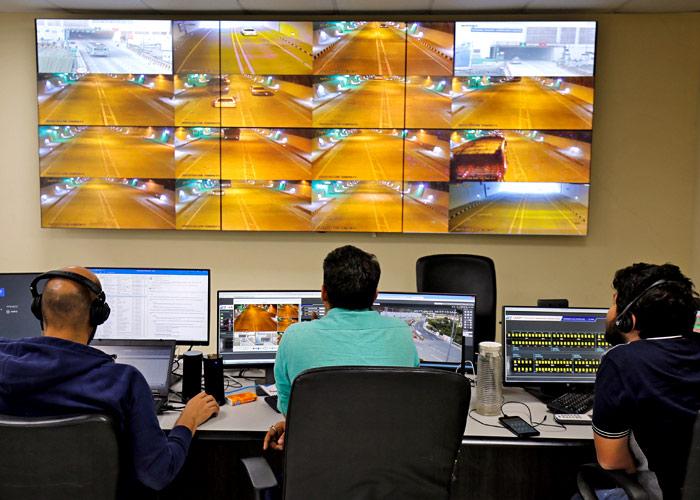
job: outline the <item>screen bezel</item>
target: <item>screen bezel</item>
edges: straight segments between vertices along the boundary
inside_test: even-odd
[[[524,308],[530,310],[564,311],[571,310],[577,311],[584,310],[595,310],[606,313],[610,308],[592,307],[574,307],[558,308],[531,306],[512,305],[502,305],[501,336],[503,348],[503,355],[502,382],[503,386],[512,387],[538,387],[577,386],[592,387],[595,383],[595,374],[592,381],[572,381],[568,382],[554,381],[507,381],[506,339],[506,319],[505,314],[507,308]]]
[[[207,302],[206,341],[196,340],[175,340],[175,345],[200,346],[209,346],[210,341],[211,327],[211,269],[207,268],[185,268],[163,267],[129,267],[107,266],[90,266],[86,268],[92,272],[96,269],[115,270],[137,270],[170,271],[206,271],[207,279]],[[114,340],[118,342],[139,341],[173,341],[172,338],[147,338],[142,339],[94,339],[97,340]]]

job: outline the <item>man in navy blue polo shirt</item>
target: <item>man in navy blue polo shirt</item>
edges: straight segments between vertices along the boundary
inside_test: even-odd
[[[605,469],[638,472],[640,482],[653,498],[673,499],[680,498],[694,421],[700,408],[700,336],[692,331],[698,303],[698,296],[691,281],[683,275],[678,267],[670,264],[658,265],[639,263],[620,270],[615,274],[613,302],[608,314],[606,338],[615,346],[604,355],[597,374],[593,421],[595,445],[598,462]]]
[[[126,470],[121,485],[120,498],[128,495],[135,485],[133,479],[153,489],[162,489],[174,479],[184,463],[193,434],[198,426],[220,410],[214,398],[203,392],[191,399],[168,436],[160,429],[154,410],[151,392],[142,374],[132,366],[116,363],[112,357],[88,345],[99,323],[94,317],[95,300],[104,305],[104,299],[97,296],[101,289],[99,281],[93,273],[81,267],[69,267],[58,272],[64,276],[54,278],[50,272],[40,300],[43,336],[16,340],[0,339],[0,413],[19,416],[55,416],[94,413],[107,413],[115,419],[123,439],[121,444],[124,455],[131,458],[131,470]]]

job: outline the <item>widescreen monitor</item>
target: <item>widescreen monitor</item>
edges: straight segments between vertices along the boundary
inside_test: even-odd
[[[595,84],[596,21],[482,21],[408,16],[402,20],[312,19],[204,20],[36,19],[39,178],[42,227],[242,231],[446,233],[587,235]]]
[[[89,269],[99,278],[112,312],[107,322],[97,328],[96,339],[129,340],[171,340],[183,345],[207,345],[209,336],[210,300],[210,271],[206,269],[109,268],[94,267]]]
[[[503,314],[503,339],[505,351],[504,362],[504,383],[509,385],[586,384],[593,384],[602,354],[611,346],[604,340],[606,322],[607,308],[553,308],[504,306]]]
[[[319,291],[218,291],[218,347],[226,365],[268,365],[274,363],[277,348],[287,327],[295,322],[316,320],[325,314],[325,308]],[[462,360],[462,351],[464,345],[466,359],[470,359],[473,351],[473,325],[475,297],[470,295],[429,294],[384,292],[379,294],[372,307],[381,314],[396,317],[406,321],[412,330],[421,365],[439,367],[458,368]]]
[[[696,314],[696,318],[693,331],[696,333],[700,334],[700,312],[699,310]]]
[[[0,278],[0,338],[12,339],[37,336],[41,335],[41,324],[34,316],[31,311],[32,296],[30,290],[30,283],[42,273],[1,273]]]

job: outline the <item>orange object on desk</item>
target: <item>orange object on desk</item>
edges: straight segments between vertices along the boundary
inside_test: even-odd
[[[257,400],[257,395],[253,392],[242,392],[244,393],[233,394],[226,396],[230,401],[232,405],[238,405],[251,402]]]

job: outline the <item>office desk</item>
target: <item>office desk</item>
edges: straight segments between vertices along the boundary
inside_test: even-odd
[[[550,427],[539,427],[541,436],[529,439],[518,439],[504,428],[488,427],[468,418],[460,452],[452,498],[524,499],[569,498],[574,491],[576,470],[579,464],[594,461],[591,426],[569,426],[565,429]],[[268,428],[282,418],[260,398],[254,402],[237,406],[225,405],[218,416],[199,427],[185,466],[175,483],[160,494],[161,498],[246,498],[245,476],[239,463],[240,457],[262,455],[262,439]],[[505,388],[504,394],[505,401],[521,401],[530,407],[535,422],[541,421],[547,413],[545,405],[524,390],[517,388]],[[518,415],[529,421],[526,408],[520,404],[508,404],[503,409],[510,415]],[[158,417],[163,429],[171,429],[179,414],[167,413]],[[497,417],[486,417],[476,414],[476,418],[485,423],[499,426]],[[271,452],[264,454],[272,461],[281,464],[282,453]],[[545,423],[555,424],[550,413]],[[472,391],[472,408],[476,392]]]

